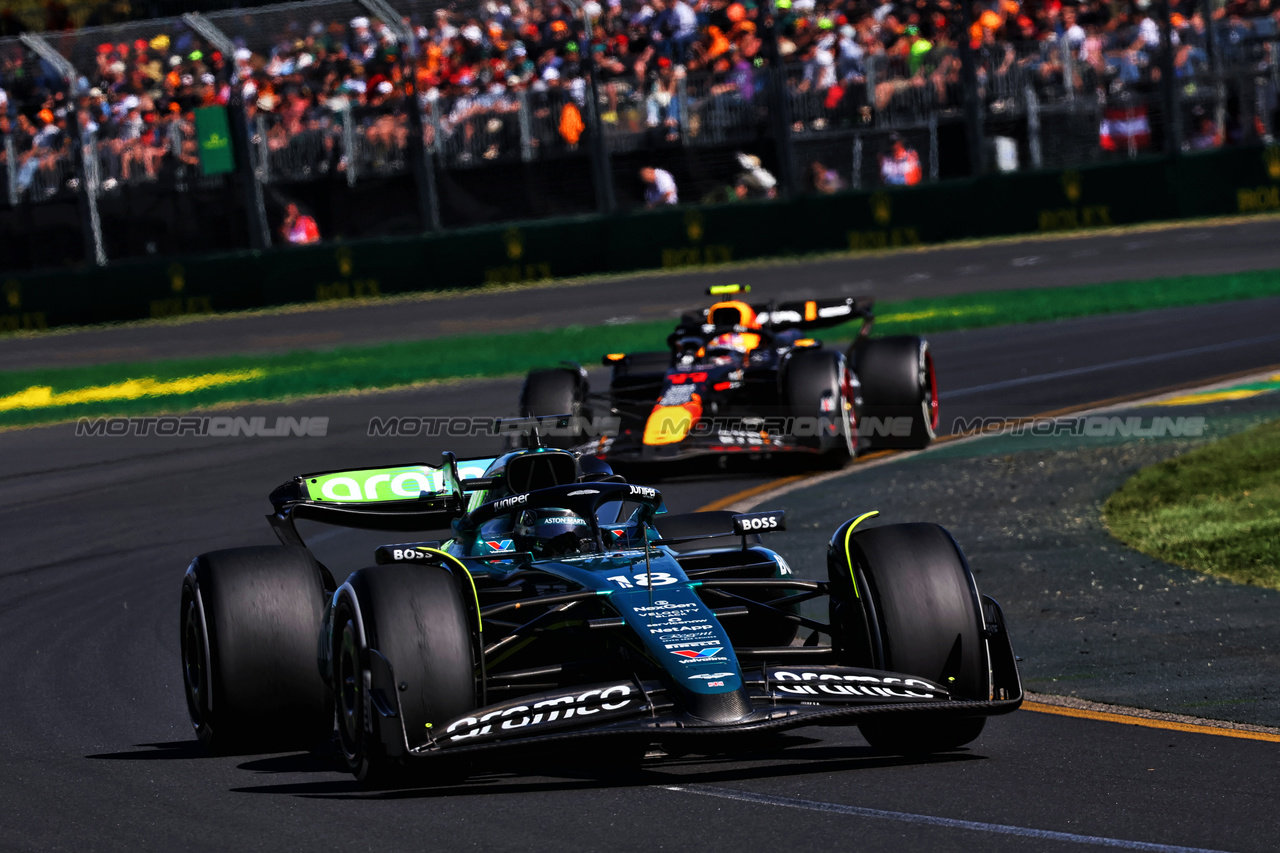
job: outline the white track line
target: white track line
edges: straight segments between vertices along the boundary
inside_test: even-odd
[[[781,485],[774,489],[744,499],[723,508],[735,512],[746,512],[768,501],[772,501],[789,493],[906,459],[913,459],[924,454],[1003,434],[1000,430],[981,432],[935,444],[923,450],[897,453],[864,462],[856,462],[850,467],[805,478]],[[1081,417],[1146,405],[1155,401],[1166,399],[1174,394],[1183,395],[1200,391],[1260,381],[1270,378],[1276,372],[1272,369],[1226,381],[1219,379],[1201,386],[1182,389],[1176,392],[1164,392],[1147,397],[1106,404],[1057,416],[1053,420],[1073,420]]]
[[[1268,335],[1152,355],[1129,358],[1105,363],[1000,381],[939,394],[939,400],[943,401],[976,393],[1048,381],[1116,368],[1164,361],[1280,340],[1280,334]]]
[[[941,817],[904,812],[891,811],[841,804],[759,794],[710,786],[658,786],[665,790],[757,804],[791,808],[907,823],[1005,835],[1034,839],[1064,842],[1155,853],[1227,853],[1217,850],[1128,840]]]

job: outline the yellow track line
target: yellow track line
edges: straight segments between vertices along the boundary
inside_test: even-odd
[[[1234,729],[1164,720],[1134,715],[1069,707],[1025,700],[1020,707],[1035,712],[1187,733],[1238,738],[1280,743],[1280,734]],[[1156,390],[1114,397],[1079,405],[1053,410],[1023,418],[1006,419],[999,428],[984,430],[992,433],[1013,425],[1045,418],[1055,418],[1093,409],[1103,408],[1191,389],[1207,387],[1279,369],[1280,364],[1222,375],[1205,380],[1182,383]],[[707,504],[696,511],[708,511],[724,509],[742,500],[755,497],[781,487],[819,476],[815,474],[802,474],[784,477],[740,491]],[[882,450],[855,458],[854,465],[905,452],[898,450]],[[982,429],[938,437],[934,443],[943,443],[980,434]]]
[[[1280,734],[1253,731],[1171,721],[1132,715],[1062,706],[1029,701],[1024,701],[1020,707],[1025,710],[1055,715],[1188,733],[1229,737],[1276,743],[1280,743]]]
[[[1013,426],[1038,420],[1064,417],[1075,413],[1158,397],[1186,390],[1207,387],[1280,369],[1279,364],[1221,375],[1212,378],[1181,383],[1150,391],[1118,396],[1048,411],[1024,417],[1006,419],[996,426],[945,435],[935,439],[933,444],[940,444],[985,433],[994,434]],[[822,472],[785,476],[718,499],[701,507],[697,511],[711,511],[724,509],[744,500],[764,494],[777,488],[820,476]],[[881,450],[857,457],[852,461],[855,465],[906,452],[901,450]]]

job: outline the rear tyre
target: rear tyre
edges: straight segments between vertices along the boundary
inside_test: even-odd
[[[589,391],[587,380],[580,371],[568,368],[530,371],[522,390],[520,400],[520,413],[522,417],[533,417],[544,418],[556,415],[570,414],[577,419],[591,416],[585,400]],[[567,449],[575,446],[582,441],[579,431],[575,430],[570,434],[542,436],[543,446]]]
[[[624,430],[642,431],[649,413],[662,392],[667,374],[672,362],[672,354],[668,351],[629,353],[624,361],[614,363],[609,386],[609,396],[616,409],[615,413],[621,417],[621,425]]]
[[[409,780],[407,767],[385,744],[402,742],[401,722],[413,747],[426,742],[429,732],[441,733],[441,724],[476,708],[475,669],[470,627],[459,588],[450,572],[442,567],[395,564],[360,570],[347,581],[354,594],[340,593],[333,623],[334,676],[340,748],[347,769],[372,788],[393,785]],[[365,671],[369,669],[373,649],[390,663],[402,718],[385,717],[376,711],[366,720],[366,709],[377,705],[365,697]],[[381,697],[390,705],[397,697]]]
[[[986,700],[991,697],[990,676],[980,599],[968,564],[950,534],[939,525],[924,523],[898,524],[860,530],[848,535],[851,520],[838,528],[830,544],[828,559],[831,594],[831,616],[838,652],[844,663],[924,677],[948,688],[954,699]],[[878,750],[900,754],[932,752],[957,748],[975,739],[981,732],[986,718],[921,718],[874,720],[859,724],[865,738]]]
[[[786,362],[783,380],[782,396],[790,415],[797,418],[816,418],[819,425],[817,436],[796,436],[800,442],[818,451],[816,468],[841,469],[856,453],[852,376],[847,369],[843,355],[834,351],[815,349],[795,351]]]
[[[180,617],[180,641],[184,690],[190,718],[199,740],[210,750],[221,753],[313,747],[328,738],[333,729],[333,700],[318,668],[316,651],[325,599],[321,568],[305,548],[276,546],[223,550],[201,555],[190,564],[183,580]]]
[[[923,449],[935,438],[939,420],[937,386],[932,356],[927,340],[913,336],[893,336],[861,341],[853,349],[854,369],[861,383],[863,400],[862,430],[874,448]],[[909,419],[909,429],[899,428],[904,418]]]

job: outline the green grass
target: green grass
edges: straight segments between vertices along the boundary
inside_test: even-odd
[[[388,388],[456,378],[508,376],[568,359],[594,366],[605,352],[661,349],[674,323],[666,321],[603,327],[579,327],[516,334],[474,335],[276,355],[235,356],[0,372],[0,427],[53,422],[84,416],[152,414],[258,400],[270,400]],[[1280,269],[1219,276],[1196,276],[1071,287],[1011,291],[879,303],[876,334],[917,334],[1280,295]],[[252,378],[233,378],[196,389],[110,388],[130,380],[176,381],[251,370]],[[819,337],[832,341],[849,339],[853,325],[824,331]],[[84,390],[73,403],[56,396]],[[193,323],[190,334],[198,336],[202,326]]]
[[[1131,547],[1164,561],[1237,582],[1280,589],[1280,421],[1273,421],[1216,441],[1194,451],[1141,470],[1107,500],[1103,517],[1112,534]]]

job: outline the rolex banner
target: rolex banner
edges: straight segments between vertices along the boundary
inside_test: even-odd
[[[204,175],[212,175],[233,172],[235,168],[226,110],[223,106],[211,106],[194,109],[196,133],[198,143],[200,164]]]

